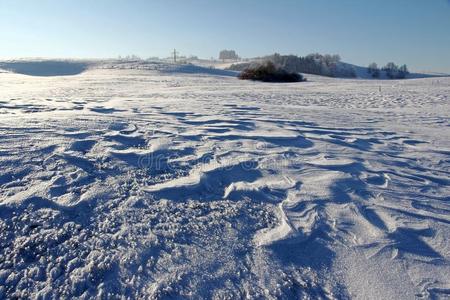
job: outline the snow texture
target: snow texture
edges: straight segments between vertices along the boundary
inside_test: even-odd
[[[450,78],[436,78],[389,81],[334,79],[312,76],[305,83],[275,84],[240,81],[230,72],[193,66],[141,63],[111,62],[67,68],[73,72],[40,72],[41,77],[17,74],[10,68],[0,76],[0,298],[62,299],[71,297],[109,299],[127,298],[258,299],[385,299],[446,298],[450,293]],[[26,73],[27,67],[21,66],[20,73]]]

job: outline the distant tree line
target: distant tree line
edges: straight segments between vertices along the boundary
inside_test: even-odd
[[[277,53],[267,58],[271,61],[285,69],[292,72],[306,73],[334,77],[348,77],[352,78],[356,76],[355,70],[350,66],[342,63],[340,56],[335,54],[333,55],[327,54],[323,55],[318,53],[308,55],[303,57],[292,55],[281,55]]]
[[[367,70],[370,75],[374,78],[379,78],[381,77],[383,71],[385,73],[387,78],[392,79],[403,79],[407,77],[410,74],[408,69],[406,65],[398,66],[394,63],[390,62],[380,69],[376,63],[372,63],[369,65]]]
[[[131,54],[133,55],[121,56],[119,54],[118,59],[118,60],[125,61],[142,61],[143,59],[137,55]]]
[[[275,54],[261,58],[259,60],[272,62],[277,66],[289,72],[305,73],[333,77],[347,77],[352,78],[356,77],[356,73],[353,67],[347,64],[342,63],[339,55],[331,55],[327,54],[323,55],[317,53],[308,55],[303,57],[294,55],[281,55],[275,52]],[[230,69],[241,71],[249,67],[252,63],[246,63],[242,64],[231,65]]]

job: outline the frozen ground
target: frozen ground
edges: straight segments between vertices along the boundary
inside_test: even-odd
[[[36,77],[2,72],[0,79],[0,298],[24,298],[57,299],[70,297],[113,299],[122,296],[126,298],[308,298],[401,299],[450,297],[450,78],[397,81],[342,80],[308,76],[309,82],[296,84],[268,84],[240,81],[226,73],[191,68],[187,70],[166,66],[146,67],[105,64],[75,76],[55,77]]]

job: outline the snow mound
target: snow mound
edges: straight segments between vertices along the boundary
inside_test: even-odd
[[[14,61],[0,62],[0,69],[7,70],[11,72],[25,75],[36,76],[62,76],[77,75],[82,73],[88,69],[89,64],[85,62],[72,61],[54,60],[32,60],[28,61],[24,60]]]

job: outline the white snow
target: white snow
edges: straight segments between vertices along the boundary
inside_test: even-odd
[[[308,83],[274,84],[240,81],[230,72],[193,66],[176,66],[158,63],[129,63],[108,61],[86,65],[86,71],[74,76],[30,76],[6,72],[0,74],[0,298],[165,298],[297,298],[409,299],[414,298],[447,298],[450,291],[450,78],[415,79],[402,81],[333,79],[307,75]]]

